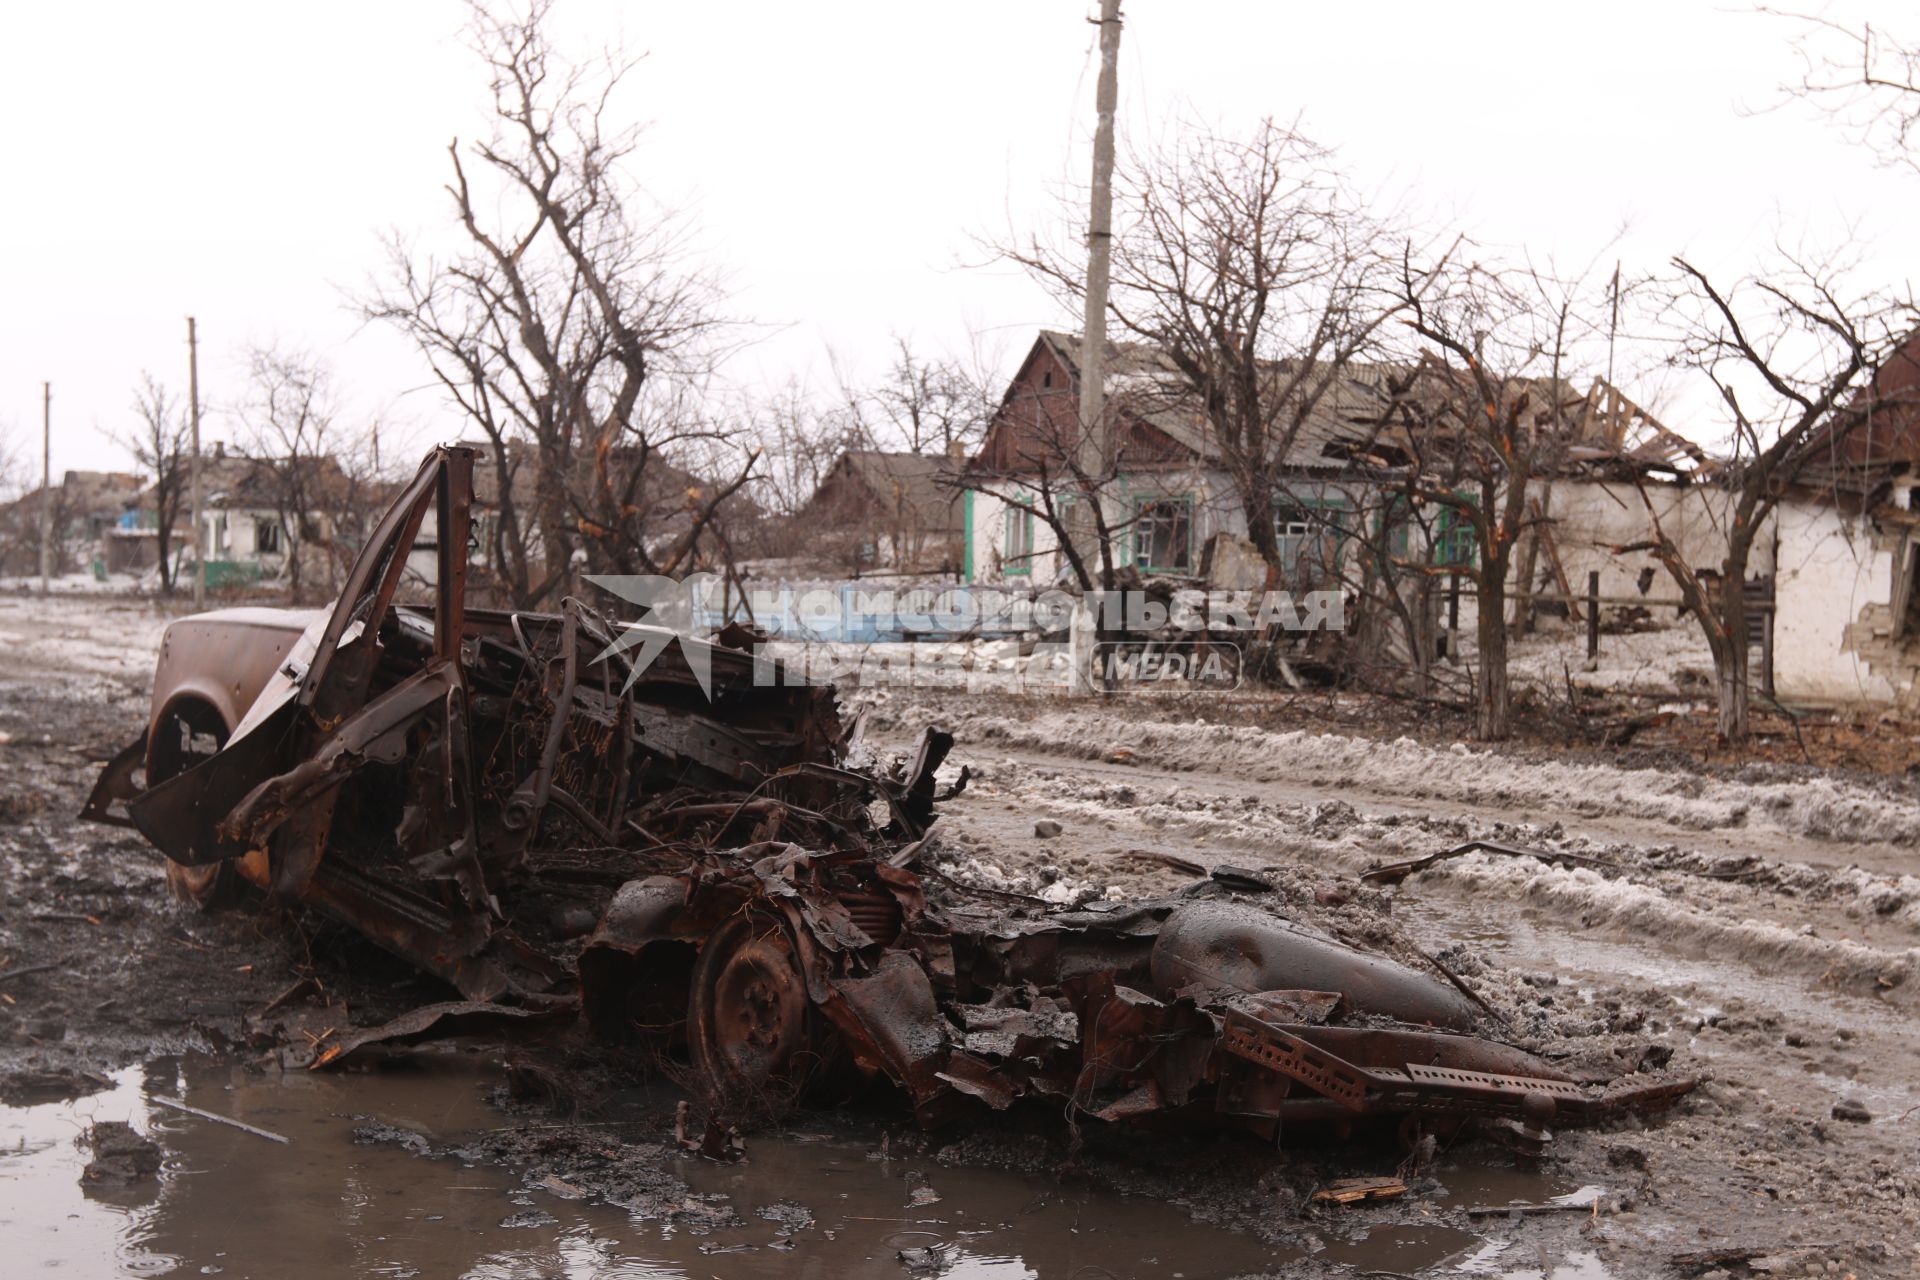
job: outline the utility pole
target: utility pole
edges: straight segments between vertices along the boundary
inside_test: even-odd
[[[201,513],[202,491],[200,423],[200,406],[197,376],[197,331],[195,318],[190,315],[187,319],[190,369],[189,373],[191,438],[190,487],[190,501],[194,558],[193,600],[196,609],[204,608],[206,578],[202,539]]]
[[[1098,578],[1088,585],[1100,593],[1112,585],[1116,556],[1109,532],[1124,522],[1112,508],[1106,490],[1117,454],[1105,410],[1104,363],[1111,246],[1118,56],[1121,33],[1120,0],[1101,0],[1100,37],[1101,64],[1096,86],[1096,111],[1088,231],[1088,257],[1081,351],[1076,460],[1088,486],[1065,530],[1084,561],[1095,560]],[[1102,602],[1099,622],[1092,616],[1090,597],[1078,603],[1070,630],[1070,687],[1075,694],[1091,693],[1104,685],[1090,668],[1096,640],[1106,634],[1105,616],[1113,602]]]
[[[40,589],[42,596],[50,594],[50,577],[52,557],[53,513],[52,509],[53,497],[50,480],[50,407],[51,399],[50,382],[43,382],[43,478],[40,502]]]
[[[1118,55],[1121,33],[1120,0],[1102,0],[1099,22],[1101,62],[1096,91],[1096,127],[1094,136],[1087,269],[1080,369],[1079,410],[1081,467],[1093,483],[1103,486],[1114,459],[1110,425],[1105,422],[1104,367],[1107,301],[1109,288]],[[1087,494],[1089,508],[1102,500],[1103,492]],[[1089,510],[1087,526],[1091,532],[1095,527]]]

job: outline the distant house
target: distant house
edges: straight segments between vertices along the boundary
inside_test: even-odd
[[[875,450],[847,450],[833,463],[796,521],[808,557],[829,561],[836,570],[856,576],[877,573],[950,577],[959,574],[965,554],[964,500],[956,481],[962,466],[961,457]]]
[[[39,572],[41,503],[50,501],[54,538],[54,573],[67,573],[85,569],[102,557],[101,548],[106,535],[123,520],[126,502],[142,489],[142,477],[130,473],[68,470],[50,494],[38,488],[0,509],[0,574],[15,577]]]
[[[219,441],[200,463],[201,505],[199,539],[210,587],[218,589],[287,577],[301,522],[288,508],[287,461],[230,454]],[[339,517],[350,495],[350,483],[337,461],[330,456],[301,460],[301,484],[309,506],[304,523],[314,535],[300,550],[303,578],[308,584],[325,585],[339,558],[331,549],[339,533]],[[109,570],[141,572],[157,564],[159,515],[155,488],[148,484],[124,500],[117,520],[103,534],[103,555]],[[194,557],[189,500],[182,494],[169,549],[176,573],[189,572]]]
[[[477,452],[471,537],[475,549],[469,568],[470,590],[486,592],[501,590],[510,577],[495,557],[514,554],[503,534],[506,507],[509,503],[525,549],[530,585],[539,585],[554,572],[545,564],[546,544],[542,532],[537,458],[533,445],[523,440],[507,441],[504,469],[491,441],[463,441]],[[657,452],[640,453],[625,446],[605,456],[617,494],[630,502],[644,533],[647,553],[658,561],[668,560],[693,529],[695,520],[722,485],[671,462]],[[746,492],[735,490],[721,502],[717,511],[730,539],[725,544],[711,535],[702,538],[678,572],[711,568],[731,550],[744,558],[759,551],[749,543],[763,516]],[[566,527],[570,540],[588,532],[595,507],[594,453],[584,450],[575,453],[567,479]],[[430,512],[411,563],[428,580],[434,570],[434,523]],[[638,483],[629,490],[624,483],[635,467],[641,469]]]

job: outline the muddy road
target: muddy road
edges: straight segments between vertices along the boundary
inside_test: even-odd
[[[671,1139],[677,1092],[580,1043],[445,1045],[344,1074],[306,1072],[302,1045],[334,1023],[369,1024],[445,994],[340,929],[301,916],[196,913],[166,900],[158,856],[133,834],[72,822],[96,766],[138,729],[162,618],[142,603],[0,599],[0,1164],[10,1271],[89,1275],[856,1276],[1477,1275],[1533,1277],[1754,1274],[1737,1252],[1772,1274],[1890,1276],[1920,1273],[1920,1032],[1912,1001],[1920,935],[1920,801],[1910,783],[1780,769],[1623,768],[1612,763],[1200,722],[1205,712],[1164,703],[1072,709],[1030,700],[869,694],[879,736],[904,738],[931,717],[953,727],[975,779],[941,822],[935,865],[959,879],[1059,901],[1166,891],[1214,865],[1247,869],[1302,903],[1335,910],[1346,894],[1393,914],[1532,1044],[1599,1027],[1663,1046],[1709,1082],[1666,1116],[1561,1134],[1538,1161],[1477,1142],[1409,1163],[1392,1143],[1272,1152],[1229,1134],[1082,1129],[1078,1148],[1054,1117],[1032,1116],[927,1136],[885,1097],[748,1136],[746,1161],[722,1166],[680,1151]],[[126,1120],[163,1152],[160,1176],[125,1186],[82,1186],[87,1126]],[[1558,863],[1478,854],[1443,863],[1387,891],[1359,886],[1364,869],[1485,837],[1563,855]],[[1402,1174],[1406,1196],[1348,1207],[1311,1200],[1333,1178]]]

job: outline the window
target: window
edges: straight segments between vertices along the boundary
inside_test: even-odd
[[[1192,565],[1192,500],[1187,497],[1146,500],[1137,506],[1133,528],[1133,560],[1136,566],[1147,572],[1188,572]]]
[[[1344,500],[1280,498],[1274,506],[1274,532],[1283,570],[1292,586],[1329,581],[1337,576],[1340,556],[1347,533],[1348,508]]]
[[[1002,518],[1002,555],[1005,572],[1009,574],[1027,574],[1031,572],[1034,543],[1034,515],[1028,504],[1010,500],[1004,510]]]
[[[266,555],[280,554],[282,548],[282,528],[276,521],[268,520],[256,521],[255,546],[257,554]]]
[[[1441,509],[1435,526],[1433,562],[1439,566],[1466,569],[1472,568],[1477,562],[1477,535],[1470,519],[1450,505]]]

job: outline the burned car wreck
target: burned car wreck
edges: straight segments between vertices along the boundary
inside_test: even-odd
[[[1574,1072],[1490,1037],[1497,1019],[1461,984],[1358,949],[1269,906],[1256,883],[1215,876],[1165,899],[1061,907],[960,883],[922,864],[937,803],[966,784],[937,782],[953,739],[930,728],[904,758],[884,766],[838,711],[833,690],[792,679],[734,627],[709,642],[609,619],[575,598],[550,615],[468,608],[466,582],[475,453],[438,448],[377,525],[334,607],[314,613],[227,610],[175,622],[162,649],[148,730],[105,770],[85,816],[134,824],[167,858],[174,891],[209,907],[246,892],[328,913],[456,989],[461,998],[333,1041],[315,1065],[336,1063],[368,1044],[497,1020],[581,1018],[608,1039],[641,1042],[685,1065],[712,1107],[741,1115],[828,1078],[879,1077],[901,1090],[925,1124],[1034,1099],[1108,1122],[1181,1109],[1210,1111],[1272,1139],[1296,1124],[1342,1128],[1367,1118],[1435,1130],[1480,1121],[1537,1145],[1553,1126],[1664,1103],[1691,1087],[1683,1078]]]

